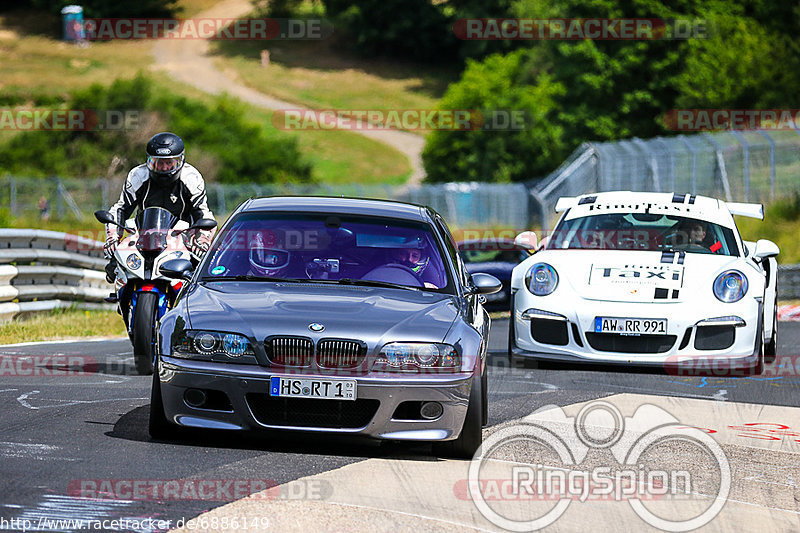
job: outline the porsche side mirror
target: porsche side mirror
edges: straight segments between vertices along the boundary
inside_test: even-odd
[[[534,251],[537,250],[538,245],[538,241],[536,233],[532,231],[524,231],[516,236],[514,240],[515,245],[522,247],[528,250]]]
[[[753,255],[757,259],[762,260],[769,257],[775,257],[779,255],[780,251],[777,245],[773,242],[765,239],[761,239],[757,241]]]

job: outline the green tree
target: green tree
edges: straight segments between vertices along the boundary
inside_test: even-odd
[[[451,85],[440,104],[441,109],[480,110],[487,119],[495,112],[522,111],[524,128],[497,131],[486,129],[467,131],[434,131],[428,136],[423,158],[429,181],[482,181],[505,182],[529,179],[557,164],[566,155],[562,128],[553,120],[557,115],[556,98],[564,94],[565,88],[545,74],[534,80],[529,55],[525,49],[505,55],[496,54],[488,57],[482,62],[468,60],[466,69],[459,83]]]

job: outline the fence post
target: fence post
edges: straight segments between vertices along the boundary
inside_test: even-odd
[[[9,183],[10,207],[11,215],[15,217],[18,216],[17,193],[17,188],[16,181],[13,177],[9,177]]]
[[[750,184],[749,161],[750,150],[749,144],[744,136],[738,131],[732,128],[731,133],[739,140],[742,145],[743,153],[743,179],[745,190],[745,200],[747,203],[750,199]]]
[[[776,166],[775,161],[775,154],[776,148],[774,140],[765,132],[762,130],[758,130],[759,134],[766,138],[769,143],[770,147],[770,153],[769,157],[770,161],[770,202],[774,201],[775,197]]]
[[[717,165],[720,172],[720,178],[722,183],[726,201],[733,201],[732,197],[724,159],[721,148],[709,133],[705,132],[700,134],[714,147]]]
[[[654,191],[658,192],[662,191],[659,181],[659,171],[657,162],[654,156],[650,150],[646,142],[639,138],[634,138],[633,143],[644,153],[650,172],[651,183]]]
[[[53,180],[56,184],[56,208],[57,216],[59,220],[63,219],[64,213],[63,197],[62,196],[61,182],[57,178],[53,178]]]
[[[226,208],[225,187],[221,184],[216,184],[215,186],[217,193],[217,204],[218,216],[223,216],[227,212]]]
[[[109,205],[109,184],[107,180],[103,178],[99,178],[102,197],[102,204],[101,209],[106,209]]]
[[[691,193],[696,194],[698,193],[697,188],[697,154],[693,146],[688,140],[685,135],[679,135],[680,140],[683,142],[687,149],[691,154],[691,183],[692,181]]]

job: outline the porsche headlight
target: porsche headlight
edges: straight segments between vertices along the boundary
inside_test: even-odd
[[[255,356],[252,346],[246,337],[238,334],[199,330],[186,330],[181,334],[176,333],[172,341],[172,353],[174,357],[205,359],[209,359],[215,356],[225,356],[232,360],[247,356]]]
[[[550,265],[546,263],[535,263],[527,272],[525,280],[526,285],[530,292],[538,296],[545,296],[551,294],[556,288],[558,284],[558,275],[555,269]]]
[[[716,297],[721,301],[727,303],[733,303],[742,299],[746,293],[748,288],[748,282],[746,276],[741,272],[737,270],[729,270],[718,275],[713,284],[713,290]]]
[[[450,345],[441,343],[401,343],[397,342],[384,345],[379,354],[373,366],[373,370],[406,371],[412,371],[420,369],[456,369],[460,367],[460,359],[454,347]]]
[[[141,257],[135,253],[130,253],[126,259],[126,264],[129,269],[133,270],[137,270],[141,265]]]

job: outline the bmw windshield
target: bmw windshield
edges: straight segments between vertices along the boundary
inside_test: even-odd
[[[735,256],[740,255],[733,230],[715,223],[693,218],[644,213],[615,213],[562,219],[551,236],[547,245],[547,249],[584,249],[662,251],[681,250],[686,252]]]
[[[285,280],[389,286],[451,293],[453,284],[430,226],[424,223],[387,218],[309,213],[254,212],[242,214],[224,229],[204,263],[201,281],[242,280]]]

